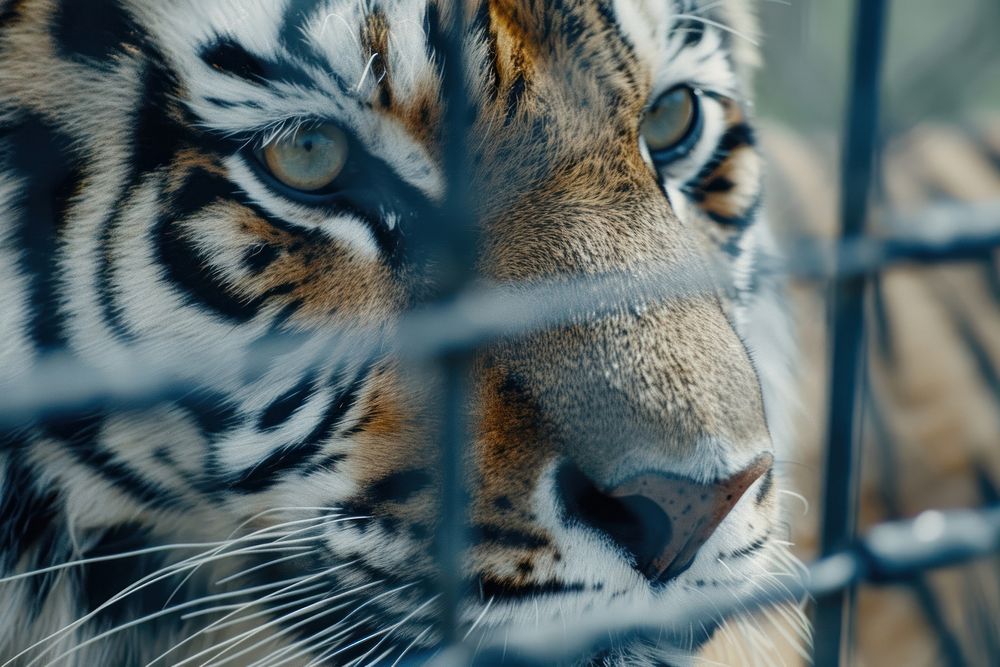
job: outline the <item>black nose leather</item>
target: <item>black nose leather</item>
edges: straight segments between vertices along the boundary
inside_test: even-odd
[[[661,583],[676,577],[690,566],[699,550],[752,484],[773,465],[772,454],[765,453],[760,455],[746,468],[727,478],[708,483],[699,483],[680,476],[658,473],[645,473],[632,478],[610,489],[601,489],[574,464],[565,464],[558,470],[557,481],[567,520],[576,521],[603,532],[635,559],[635,568],[652,582]]]

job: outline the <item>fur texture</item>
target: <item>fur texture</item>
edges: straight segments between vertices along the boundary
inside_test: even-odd
[[[48,417],[6,428],[0,441],[0,562],[4,602],[0,641],[2,664],[179,664],[378,663],[436,643],[433,543],[437,518],[439,377],[391,353],[350,343],[372,332],[390,337],[401,313],[421,299],[434,275],[412,257],[410,240],[431,232],[442,198],[442,36],[449,8],[429,0],[12,0],[0,4],[0,367],[7,383],[30,382],[36,366],[66,356],[95,369],[117,368],[120,359],[169,360],[196,389],[140,408],[127,405]],[[741,470],[762,453],[783,448],[787,327],[755,273],[756,256],[770,247],[759,213],[760,165],[747,115],[748,9],[743,2],[487,0],[467,3],[466,76],[472,104],[469,183],[483,238],[477,269],[480,284],[511,287],[590,276],[640,274],[652,267],[702,270],[718,278],[710,290],[601,314],[491,345],[476,357],[470,391],[468,598],[462,604],[463,627],[510,628],[641,606],[676,610],[714,588],[744,595],[788,571],[772,475],[761,477],[718,528],[687,571],[662,585],[650,585],[626,553],[602,533],[568,518],[554,481],[558,467],[570,461],[603,488],[650,469],[708,484]],[[318,203],[291,197],[264,175],[254,151],[314,122],[334,122],[347,132],[365,185]],[[703,132],[688,154],[657,168],[638,134],[642,114],[660,94],[680,84],[701,90]],[[626,642],[594,662],[635,665],[672,662],[710,635],[719,617],[655,646]],[[253,352],[277,332],[298,341],[251,372],[224,352]]]

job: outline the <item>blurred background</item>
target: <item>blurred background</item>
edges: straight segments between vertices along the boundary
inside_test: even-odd
[[[867,307],[868,372],[863,407],[863,449],[859,531],[884,520],[915,516],[926,509],[976,507],[997,503],[1000,478],[1000,253],[986,261],[891,269],[870,282]],[[898,0],[890,3],[888,41],[883,71],[881,157],[868,233],[875,236],[1000,231],[1000,2],[996,0]],[[762,0],[760,9],[764,63],[758,79],[757,113],[770,163],[768,209],[789,254],[801,237],[835,237],[839,228],[840,146],[851,56],[854,2],[831,0]],[[849,665],[1000,665],[1000,559],[922,576],[903,586],[860,589]],[[816,557],[827,393],[827,285],[795,282],[790,289],[802,349],[796,367],[802,400],[796,419],[800,450],[780,464],[788,486],[803,496],[802,502],[789,498],[790,538],[805,561]],[[789,629],[763,630],[758,641],[774,643],[774,664],[803,664],[803,658],[786,647]],[[705,659],[743,665],[726,641],[717,641]]]
[[[898,0],[890,2],[888,42],[884,67],[883,114],[887,130],[898,131],[930,121],[967,122],[990,110],[1000,110],[1000,4],[995,0]],[[766,63],[758,79],[758,114],[806,131],[839,133],[847,86],[854,3],[844,0],[758,0],[762,31],[761,43]]]

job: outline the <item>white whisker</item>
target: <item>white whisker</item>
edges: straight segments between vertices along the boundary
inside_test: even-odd
[[[337,632],[341,625],[360,610],[381,599],[416,585],[411,583],[381,593],[365,601],[339,620],[336,625],[297,643],[298,648],[306,646],[306,648],[277,663],[262,663],[252,667],[262,667],[266,664],[270,667],[276,667],[292,659],[299,657],[336,641],[341,638],[342,632]],[[331,637],[326,637],[331,633],[336,633]],[[336,649],[336,645],[332,648]]]
[[[382,645],[395,630],[402,626],[426,607],[432,604],[441,596],[439,594],[432,597],[413,610],[399,621],[385,629],[372,633],[368,636],[340,649],[326,657],[331,658],[360,644],[375,638],[380,635],[384,635],[368,652],[356,659],[351,661],[348,665],[360,662]]]
[[[746,41],[754,46],[759,46],[758,42],[750,36],[734,29],[720,22],[693,14],[675,14],[674,19],[686,19],[702,23],[719,29],[729,33]]]
[[[463,641],[467,640],[485,616],[491,607],[495,597],[491,596],[484,608],[464,636]]]
[[[807,498],[801,494],[791,490],[778,488],[778,493],[780,494],[789,496],[801,502],[803,509],[802,515],[803,517],[808,515],[810,511],[810,504]]]
[[[234,610],[247,609],[249,603],[237,603],[239,604],[219,605],[206,609],[184,614],[181,619],[185,621],[200,617]],[[270,598],[269,601],[273,601],[296,596],[315,590],[328,587],[328,583],[318,583],[311,586],[295,590]],[[216,626],[212,630],[219,630],[241,622],[248,618],[254,617],[258,614],[244,616]],[[328,591],[306,598],[310,599],[328,595]],[[304,599],[298,598],[287,605],[301,603]],[[277,583],[281,585],[288,583],[288,579]],[[269,607],[274,610],[283,607]]]
[[[214,666],[219,667],[247,654],[276,638],[285,636],[306,624],[333,612],[335,610],[328,610],[284,627],[272,636],[264,640],[259,641],[220,661],[219,658],[237,645],[266,629],[282,624],[286,621],[318,609],[330,603],[382,583],[381,580],[364,584],[345,592],[338,593],[322,601],[300,609],[273,620],[256,628],[249,634],[228,648],[221,654],[216,656],[209,662],[203,663],[200,667]]]
[[[125,630],[164,616],[172,614],[178,611],[209,602],[247,595],[247,594],[274,587],[274,584],[268,584],[251,589],[220,593],[181,603],[130,621],[98,634],[76,645],[69,650],[58,655],[47,663],[45,667],[51,667],[66,657],[85,647]]]
[[[233,611],[190,636],[150,663],[155,662],[185,643],[214,629],[222,623],[228,620],[241,611],[268,601],[292,589],[309,590],[299,588],[304,584],[323,578],[335,571],[350,566],[353,562],[331,567],[310,575],[304,575],[292,583],[277,591],[262,598],[249,602],[240,609]],[[189,657],[181,662],[177,663],[172,667],[177,667],[192,661],[202,654]]]
[[[0,667],[8,667],[16,660],[44,644],[65,635],[121,600],[147,587],[192,567],[196,567],[207,560],[201,554],[164,567],[137,580],[87,614],[79,618],[22,650],[7,661]],[[44,649],[34,658],[27,663],[27,667],[38,663],[48,654],[54,650],[54,645]],[[250,548],[213,557],[211,561],[252,552],[253,548]]]
[[[280,563],[312,555],[320,552],[320,549],[308,549],[304,551],[280,558],[271,560],[266,562],[240,571],[236,573],[223,578],[214,583],[217,585],[224,585],[238,579],[246,576],[254,572],[271,567]]]
[[[413,639],[390,666],[391,667],[398,667],[398,666],[406,655],[410,651],[432,630],[432,626],[428,626]]]

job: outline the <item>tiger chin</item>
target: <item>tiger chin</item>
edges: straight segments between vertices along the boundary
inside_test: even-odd
[[[412,247],[437,224],[446,200],[446,40],[454,6],[441,0],[0,0],[0,378],[4,387],[36,387],[42,369],[64,360],[104,377],[169,369],[180,390],[140,401],[95,399],[0,424],[0,665],[397,664],[434,655],[441,640],[435,547],[439,528],[441,376],[382,344],[434,286],[435,274]],[[749,2],[468,0],[462,39],[469,112],[467,187],[480,241],[473,282],[485,291],[647,273],[650,267],[711,275],[709,288],[609,309],[492,342],[475,352],[468,385],[467,520],[458,633],[516,640],[519,628],[572,627],[624,611],[674,612],[703,604],[706,595],[745,596],[794,575],[780,520],[774,459],[784,446],[789,335],[777,290],[757,268],[772,246],[761,212],[760,161],[748,112],[754,26]],[[687,664],[725,616],[666,628],[659,640],[621,640],[572,660],[585,665]]]

